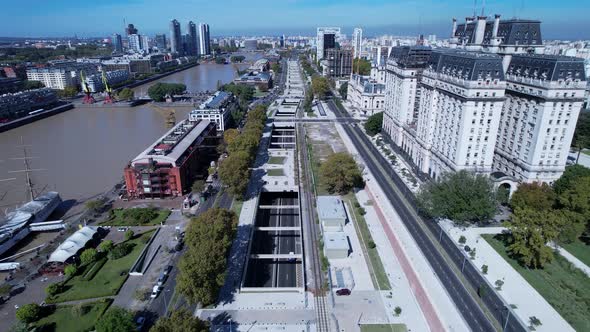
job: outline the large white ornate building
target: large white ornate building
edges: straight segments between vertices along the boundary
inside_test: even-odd
[[[542,51],[540,21],[520,20],[501,21],[497,14],[493,21],[486,21],[486,17],[468,18],[466,23],[459,25],[453,20],[452,49],[432,49],[421,46],[394,48],[387,62],[384,131],[400,149],[404,151],[421,171],[435,178],[444,172],[464,170],[490,174],[495,178],[519,182],[541,181],[550,183],[560,177],[565,168],[568,153],[579,112],[582,106],[586,82],[583,59],[536,54]]]
[[[384,110],[385,100],[385,85],[373,79],[369,76],[364,76],[356,74],[352,74],[348,84],[347,99],[355,110],[361,111],[364,115],[369,116]]]

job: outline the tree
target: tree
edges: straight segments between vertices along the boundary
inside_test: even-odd
[[[92,248],[89,248],[85,250],[80,254],[80,261],[82,265],[86,265],[91,263],[95,261],[98,257],[98,253],[96,249]]]
[[[129,88],[124,88],[118,92],[117,95],[117,99],[126,101],[133,100],[135,96],[135,94],[133,90]]]
[[[125,240],[129,240],[133,239],[134,235],[135,235],[134,231],[130,229],[125,232]]]
[[[58,96],[59,96],[63,98],[70,98],[74,97],[78,94],[78,90],[77,87],[67,86],[62,90],[58,90]]]
[[[504,283],[504,281],[503,281],[499,279],[495,281],[495,283],[496,289],[500,291],[501,290]]]
[[[324,184],[326,185],[326,189],[331,193],[347,194],[353,187],[359,187],[363,185],[362,175],[355,161],[349,153],[334,153],[329,156],[325,162],[320,165],[320,174]]]
[[[545,245],[546,243],[553,240],[558,236],[560,227],[564,224],[563,215],[555,211],[540,211],[529,208],[519,209],[515,210],[506,226],[511,232],[511,242],[508,246],[508,250],[514,258],[524,265],[531,268],[542,268],[544,264],[551,261],[553,257],[552,249]]]
[[[474,248],[469,251],[469,255],[472,261],[473,260],[474,260],[476,256],[476,248]]]
[[[462,235],[461,235],[458,241],[460,244],[464,245],[466,242],[466,237]]]
[[[241,197],[245,192],[249,181],[250,175],[249,163],[250,159],[249,155],[243,151],[237,151],[229,155],[230,156],[221,162],[218,172],[220,180],[229,187],[229,191],[232,195]]]
[[[318,75],[314,75],[312,78],[312,82],[311,86],[314,96],[315,96],[319,99],[324,99],[330,90],[330,85],[328,79],[324,77]]]
[[[68,264],[64,269],[64,274],[69,277],[75,275],[77,271],[77,266],[73,264]]]
[[[185,239],[188,249],[179,262],[179,271],[177,277],[177,285],[179,292],[183,295],[192,303],[200,303],[205,306],[214,302],[217,298],[219,290],[224,283],[227,266],[227,256],[237,228],[237,217],[235,213],[226,209],[212,208],[206,211],[191,221],[187,228]]]
[[[33,80],[26,80],[24,81],[23,82],[23,90],[28,90],[39,89],[45,87],[45,86],[42,82]]]
[[[117,306],[113,306],[97,321],[95,327],[97,332],[126,332],[135,331],[136,327],[131,312]]]
[[[113,247],[113,248],[108,254],[109,259],[115,260],[121,258],[125,256],[131,252],[134,246],[134,244],[126,242],[123,242]]]
[[[245,56],[239,55],[235,55],[230,57],[230,61],[234,63],[239,62],[241,63],[242,62],[245,60]]]
[[[590,148],[590,112],[582,111],[579,115],[576,125],[576,127],[571,145],[578,148],[578,155],[577,159],[579,160],[579,156],[581,152],[584,148]]]
[[[403,312],[402,311],[401,307],[397,306],[394,309],[394,314],[397,316],[401,316],[399,315]]]
[[[184,93],[186,90],[186,85],[177,83],[156,83],[148,88],[148,94],[151,99],[157,102],[163,101],[166,95],[176,95]]]
[[[484,264],[481,268],[482,272],[484,275],[488,273],[488,266]]]
[[[495,194],[493,185],[487,176],[480,174],[476,174],[463,170],[464,171],[444,173],[437,181],[429,182],[423,185],[417,197],[419,203],[422,210],[432,217],[437,218],[448,218],[461,225],[470,223],[486,221],[492,217],[496,210]]]
[[[226,64],[227,61],[225,57],[222,57],[220,56],[215,58],[215,63],[218,64]]]
[[[368,60],[360,58],[357,58],[353,60],[353,73],[359,74],[362,75],[370,75],[371,68],[371,64]]]
[[[551,209],[555,202],[556,197],[553,189],[546,183],[535,182],[531,183],[521,183],[513,194],[510,203],[512,209],[525,208],[531,208],[537,210],[546,211]]]
[[[563,225],[559,237],[559,241],[563,243],[572,243],[582,234],[585,228],[590,229],[590,177],[582,177],[577,179],[574,183],[570,184],[568,189],[562,192],[558,197],[558,206],[568,221],[568,222]]]
[[[195,180],[192,185],[191,189],[193,193],[199,193],[199,194],[204,190],[205,186],[205,181],[201,180]]]
[[[346,100],[347,99],[348,83],[349,82],[342,83],[339,89],[339,94],[341,95],[342,99]]]
[[[16,310],[16,316],[19,321],[23,322],[28,324],[37,321],[40,317],[41,311],[41,307],[36,303],[31,303],[22,306]]]
[[[205,332],[209,331],[209,323],[194,316],[186,309],[181,309],[177,310],[172,310],[170,317],[161,317],[150,330],[150,332],[185,332],[189,331],[200,332]]]
[[[80,317],[86,314],[90,311],[91,307],[82,303],[76,303],[78,304],[74,304],[71,308],[72,315],[75,317]]]
[[[51,297],[60,293],[63,289],[63,287],[61,283],[55,283],[48,285],[45,289],[45,293],[50,297]]]
[[[87,201],[85,204],[85,207],[89,210],[93,212],[97,212],[101,211],[104,206],[104,202],[102,200],[98,199],[94,200]]]
[[[530,329],[534,331],[536,328],[537,327],[542,325],[541,321],[536,317],[535,316],[531,316],[530,318],[529,316]]]
[[[282,68],[281,68],[280,64],[276,63],[273,63],[271,67],[272,71],[275,73],[280,73],[282,72]]]
[[[239,130],[234,128],[230,129],[228,129],[224,131],[223,136],[224,142],[228,145],[232,144],[232,143],[240,134]]]
[[[366,131],[368,135],[373,136],[381,132],[383,121],[383,112],[379,112],[370,116],[364,125]]]
[[[567,166],[564,172],[560,178],[554,182],[554,188],[555,191],[558,195],[570,188],[579,178],[586,177],[590,176],[590,168],[588,168],[578,164],[574,164],[576,165]]]
[[[114,245],[113,241],[111,240],[105,240],[100,243],[98,247],[101,252],[106,253],[104,252],[109,252],[113,249]]]

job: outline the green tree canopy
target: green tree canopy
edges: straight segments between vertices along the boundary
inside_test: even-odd
[[[98,199],[94,200],[87,201],[85,204],[85,207],[93,212],[98,212],[104,207],[104,203],[102,200]]]
[[[101,242],[98,247],[101,252],[109,252],[114,246],[114,244],[112,240],[105,240]]]
[[[96,332],[126,332],[135,331],[136,327],[131,312],[119,307],[113,306],[96,322]]]
[[[78,270],[76,265],[74,264],[68,264],[64,269],[64,274],[67,276],[72,276],[76,274],[77,270]]]
[[[245,56],[239,55],[234,55],[230,57],[231,62],[235,63],[238,62],[243,62],[245,60]]]
[[[531,208],[537,210],[546,211],[551,209],[555,202],[556,196],[552,187],[545,183],[534,182],[532,183],[521,183],[511,197],[510,202],[512,209],[523,208]]]
[[[193,193],[200,193],[204,190],[205,186],[205,181],[201,180],[195,180],[192,185],[191,189]]]
[[[98,253],[96,249],[92,248],[88,248],[83,251],[80,255],[80,260],[82,265],[85,265],[94,262],[97,258],[98,257]]]
[[[371,68],[371,64],[368,60],[360,58],[357,58],[353,60],[353,73],[359,74],[362,75],[370,75]]]
[[[329,92],[330,90],[330,84],[327,78],[318,75],[314,75],[312,78],[312,83],[311,85],[314,96],[315,96],[319,99],[324,99]]]
[[[379,112],[370,116],[364,125],[366,131],[368,135],[373,136],[381,132],[383,121],[383,112]]]
[[[122,88],[117,94],[117,99],[126,101],[133,100],[135,96],[135,94],[133,90],[129,88]]]
[[[471,173],[472,172],[464,171],[446,173],[441,176],[438,181],[427,182],[423,185],[417,197],[421,208],[432,217],[439,218],[448,218],[459,224],[485,221],[491,218],[494,214],[496,210],[495,194],[492,183],[488,177],[484,175]]]
[[[19,321],[26,323],[31,323],[37,321],[40,317],[41,312],[41,308],[38,304],[34,303],[30,303],[22,306],[16,310],[16,316]]]
[[[209,323],[201,320],[197,317],[193,316],[187,309],[180,309],[178,310],[172,310],[170,317],[161,317],[150,330],[150,332],[209,332]]]
[[[541,211],[528,208],[523,209],[519,208],[512,215],[510,222],[506,224],[507,228],[511,231],[511,242],[508,248],[510,254],[522,264],[531,268],[542,268],[544,264],[551,261],[553,257],[552,249],[545,244],[548,242],[556,239],[559,233],[560,228],[565,222],[563,215],[556,211]]]
[[[215,63],[218,64],[225,64],[227,61],[225,57],[219,56],[215,58]]]
[[[206,305],[213,303],[217,298],[218,292],[224,281],[227,264],[227,255],[236,232],[238,219],[235,213],[226,209],[212,208],[191,221],[186,232],[186,241],[188,249],[179,262],[179,272],[177,278],[177,285],[179,292],[185,296],[192,303],[199,303]]]
[[[63,98],[70,98],[75,97],[78,93],[78,89],[77,87],[73,87],[69,86],[67,87],[66,87],[62,90],[58,90],[58,96],[62,97]]]
[[[573,185],[579,178],[586,177],[590,176],[590,168],[588,168],[578,164],[574,164],[576,165],[567,166],[564,172],[560,178],[554,182],[554,187],[555,191],[558,195],[565,191],[573,186]]]
[[[250,168],[249,170],[250,157],[246,151],[237,151],[230,154],[229,157],[222,161],[219,167],[218,173],[221,181],[228,186],[228,191],[233,195],[241,197],[245,193],[250,177]]]
[[[341,95],[342,99],[346,100],[347,99],[348,83],[349,82],[346,82],[342,84],[341,85],[339,88],[339,94]]]
[[[239,98],[240,104],[246,104],[254,99],[255,88],[249,85],[229,83],[225,85],[220,88],[224,91],[230,92]]]
[[[184,93],[186,90],[186,85],[178,83],[156,83],[148,88],[148,94],[151,99],[158,102],[163,101],[167,95],[178,95]]]
[[[227,145],[231,144],[239,135],[240,133],[238,129],[232,128],[224,131],[223,135],[224,141]]]
[[[330,193],[347,194],[353,187],[361,187],[363,184],[362,175],[355,161],[349,153],[335,153],[328,156],[326,161],[321,164],[320,169],[320,173],[323,182]]]
[[[23,82],[23,90],[28,90],[37,89],[45,87],[45,86],[42,82],[33,80],[26,80],[24,81]]]

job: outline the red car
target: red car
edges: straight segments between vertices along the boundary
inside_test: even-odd
[[[347,296],[351,294],[351,291],[349,289],[345,288],[341,289],[340,289],[336,291],[336,295],[341,296]]]

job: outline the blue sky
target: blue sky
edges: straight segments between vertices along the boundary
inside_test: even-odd
[[[179,19],[184,30],[187,20],[210,23],[212,35],[245,34],[271,34],[292,33],[312,34],[315,26],[328,25],[342,26],[345,33],[349,33],[353,26],[362,26],[368,34],[435,34],[443,36],[449,33],[451,17],[463,18],[473,13],[473,1],[409,0],[219,0],[96,0],[92,1],[74,0],[3,0],[2,7],[3,14],[0,20],[0,36],[30,37],[35,36],[100,36],[123,32],[123,20],[136,25],[141,33],[153,34],[167,32],[169,19]],[[587,16],[590,11],[590,1],[574,0],[487,0],[486,5],[486,14],[501,13],[504,18],[515,17],[540,19],[543,23],[543,34],[545,38],[590,38],[590,21]],[[478,14],[483,0],[478,0]]]

